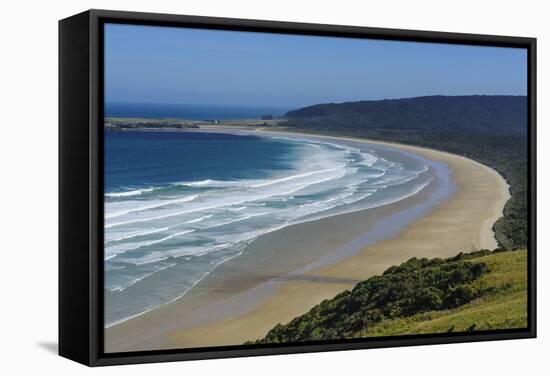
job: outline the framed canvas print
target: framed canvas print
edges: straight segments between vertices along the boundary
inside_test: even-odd
[[[59,355],[91,366],[101,365],[524,338],[535,337],[535,102],[535,38],[509,37],[94,10],[59,21],[60,204]]]

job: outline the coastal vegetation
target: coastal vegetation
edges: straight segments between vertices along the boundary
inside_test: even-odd
[[[129,118],[107,118],[105,121],[105,128],[112,130],[121,130],[144,129],[168,129],[173,128],[177,129],[194,128],[199,128],[199,126],[191,122],[188,122],[176,119],[151,119]]]
[[[261,119],[249,119],[203,120],[164,118],[157,119],[149,118],[134,118],[108,117],[104,119],[104,123],[105,129],[114,130],[140,130],[144,129],[153,130],[196,129],[207,126],[211,126],[264,127],[277,125],[285,120],[276,118],[269,114],[264,114]]]
[[[513,249],[527,246],[528,235],[527,184],[528,149],[527,100],[526,96],[430,96],[413,98],[392,100],[350,102],[338,104],[320,104],[288,112],[286,116],[287,122],[280,124],[291,130],[309,133],[367,138],[427,147],[465,156],[478,161],[498,171],[509,183],[512,197],[507,203],[504,210],[504,216],[495,223],[494,228],[499,246],[506,249]]]
[[[351,291],[346,291],[329,300],[325,300],[303,315],[296,318],[284,325],[280,324],[271,329],[264,338],[248,343],[280,343],[430,333],[439,333],[518,328],[525,328],[527,324],[527,251],[483,250],[467,254],[461,253],[454,257],[446,259],[413,258],[398,266],[389,267],[381,276],[375,276],[357,284]]]

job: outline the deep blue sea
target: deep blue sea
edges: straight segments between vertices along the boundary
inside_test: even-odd
[[[218,120],[241,119],[260,119],[262,115],[270,114],[276,117],[281,116],[290,110],[295,109],[290,107],[262,106],[240,106],[206,105],[172,104],[138,103],[116,102],[107,102],[105,105],[105,117],[134,117],[155,119],[170,118],[176,118],[194,120]]]
[[[253,136],[242,136],[219,133],[179,132],[107,131],[105,138],[105,191],[110,192],[125,192],[129,190],[155,186],[162,187],[170,183],[187,181],[216,180],[230,181],[267,177],[275,171],[292,170],[296,151],[300,148],[288,142],[269,141],[264,138]]]
[[[376,207],[398,201],[417,193],[434,181],[434,174],[429,161],[414,155],[380,147],[330,142],[313,138],[245,135],[192,131],[188,132],[142,131],[113,131],[105,130],[105,325],[111,325],[176,300],[219,265],[240,255],[249,244],[261,235],[294,224],[352,211]]]

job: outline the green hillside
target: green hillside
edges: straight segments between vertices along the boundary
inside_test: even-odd
[[[399,335],[471,331],[494,329],[525,328],[527,324],[527,250],[505,251],[491,251],[484,250],[469,254],[460,254],[450,259],[421,259],[413,258],[399,266],[392,266],[380,276],[375,276],[357,284],[351,291],[346,291],[329,300],[325,300],[305,314],[294,319],[288,324],[275,326],[266,336],[254,343],[273,343]]]
[[[371,129],[389,129],[411,131],[485,133],[514,134],[527,134],[527,97],[498,95],[445,96],[441,95],[387,100],[377,100],[322,104],[306,107],[288,112],[285,116],[292,120],[302,119],[304,125],[316,128],[326,126],[326,118],[344,128]]]

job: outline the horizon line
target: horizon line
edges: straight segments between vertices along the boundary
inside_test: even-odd
[[[431,94],[429,95],[424,95],[405,97],[390,97],[375,99],[362,99],[338,101],[332,101],[320,102],[312,104],[302,105],[261,104],[253,104],[249,105],[243,104],[230,104],[208,103],[168,102],[135,101],[117,100],[109,101],[105,100],[104,104],[113,104],[117,103],[130,104],[171,105],[209,106],[230,107],[260,108],[264,107],[279,108],[306,107],[323,104],[339,104],[361,102],[372,102],[383,101],[400,100],[435,97],[529,97],[525,94],[460,94],[456,95],[436,94]]]

